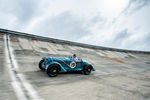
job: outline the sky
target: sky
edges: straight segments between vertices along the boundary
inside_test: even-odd
[[[10,30],[23,32],[53,38],[66,40],[83,43],[101,46],[108,47],[116,48],[133,50],[150,51],[150,0],[0,0],[0,28],[8,29]]]

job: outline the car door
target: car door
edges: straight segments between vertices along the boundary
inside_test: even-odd
[[[70,65],[73,61],[72,59],[66,59],[66,69],[69,71],[73,70],[72,69]]]
[[[76,68],[80,68],[82,64],[82,61],[75,61],[76,63]]]

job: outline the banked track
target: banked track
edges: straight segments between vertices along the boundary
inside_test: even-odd
[[[0,75],[1,73],[0,82],[0,99],[5,100],[59,100],[65,99],[70,100],[132,100],[150,100],[150,52],[146,51],[137,51],[118,49],[91,45],[62,40],[38,36],[25,33],[12,31],[4,29],[0,29]],[[53,78],[49,78],[46,74],[38,69],[38,63],[41,57],[45,56],[56,57],[62,57],[74,54],[75,53],[81,58],[93,64],[96,69],[97,70],[90,75],[83,75],[79,73],[73,73],[59,74],[58,77]]]

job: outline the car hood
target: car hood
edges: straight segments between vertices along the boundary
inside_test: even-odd
[[[48,59],[50,61],[64,61],[73,60],[71,58],[65,57],[44,57],[41,59],[45,59],[43,60]]]

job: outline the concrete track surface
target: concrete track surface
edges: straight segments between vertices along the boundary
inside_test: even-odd
[[[6,32],[1,32],[0,35],[0,96],[0,100],[150,100],[150,52],[137,52],[101,49],[96,49],[68,44],[66,44],[36,39],[37,38],[32,38],[27,36],[23,36],[5,33]],[[42,56],[51,57],[62,57],[74,54],[75,53],[80,58],[89,62],[95,67],[96,71],[91,73],[90,75],[84,75],[80,73],[62,73],[57,76],[52,78],[48,77],[46,73],[42,71],[38,68],[38,64]]]

